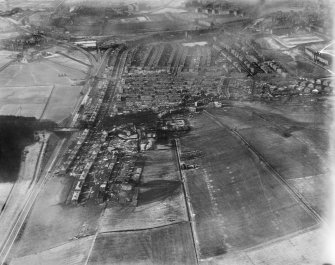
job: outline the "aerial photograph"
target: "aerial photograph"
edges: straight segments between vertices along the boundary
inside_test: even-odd
[[[335,63],[334,19],[335,1],[331,0],[0,0],[0,265],[308,265],[335,265],[335,190]]]

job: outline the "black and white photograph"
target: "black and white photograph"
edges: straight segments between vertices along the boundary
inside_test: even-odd
[[[335,62],[335,0],[0,0],[0,265],[335,265]]]

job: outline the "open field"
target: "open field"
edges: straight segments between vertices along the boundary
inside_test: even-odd
[[[45,119],[49,119],[54,121],[59,122],[70,115],[73,111],[75,109],[75,105],[79,102],[80,97],[80,93],[83,87],[75,86],[68,86],[70,87],[62,86],[56,86],[49,101],[47,106],[45,108],[44,115],[40,118]]]
[[[56,7],[61,1],[59,0],[47,0],[43,1],[37,0],[29,0],[22,2],[24,1],[16,0],[8,0],[7,2],[7,6],[11,9],[17,7],[19,7],[23,9],[28,9],[36,10],[52,8]]]
[[[5,40],[9,38],[15,37],[19,35],[19,33],[14,26],[10,23],[4,18],[0,17],[0,44],[2,40]]]
[[[43,59],[26,64],[18,63],[11,64],[0,73],[0,79],[2,83],[0,90],[0,115],[12,115],[33,116],[37,118],[49,119],[58,122],[69,116],[75,107],[81,97],[80,93],[88,71],[88,67],[83,64],[60,55],[56,57],[48,59]]]
[[[70,73],[76,72],[78,73],[82,73],[84,74],[88,72],[88,67],[82,63],[88,63],[90,63],[85,60],[81,63],[73,60],[62,55],[60,55],[56,54],[48,59],[50,61],[55,63],[53,64],[57,64],[64,67],[66,70],[64,73],[68,74],[68,70],[70,70]],[[76,59],[75,57],[72,58]]]
[[[317,153],[315,152],[304,143],[294,137],[285,137],[279,134],[275,131],[272,131],[266,128],[254,128],[250,129],[245,129],[240,132],[243,137],[262,154],[273,167],[286,179],[302,178],[304,177],[313,176],[325,173]]]
[[[224,265],[251,265],[260,264],[283,265],[281,264],[292,265],[323,264],[325,261],[323,252],[325,233],[322,228],[313,228],[310,230],[303,231],[285,238],[285,237],[277,241],[271,242],[258,247],[239,252],[235,252],[212,259],[205,260],[200,264],[213,265],[219,264]]]
[[[13,252],[15,257],[19,257],[24,256],[54,248],[76,237],[80,237],[94,234],[97,228],[98,222],[102,209],[96,206],[76,207],[63,205],[71,188],[72,183],[72,179],[67,176],[65,177],[53,177],[47,184],[44,190],[40,193],[30,214],[29,219],[24,228],[17,243],[18,252]]]
[[[142,184],[147,183],[158,180],[173,181],[179,181],[180,179],[178,169],[176,164],[175,155],[173,149],[169,149],[165,150],[153,150],[145,153],[144,158],[145,162],[142,175],[140,180]]]
[[[237,118],[240,122],[250,124],[251,121],[254,125],[248,128],[240,127],[236,128],[242,137],[261,154],[270,165],[285,179],[295,188],[307,196],[305,198],[315,209],[321,216],[324,212],[325,201],[329,192],[327,183],[329,182],[328,175],[327,154],[328,150],[327,117],[324,117],[322,108],[306,108],[304,112],[291,110],[291,114],[295,120],[283,114],[267,113],[261,110],[239,108],[241,115]],[[228,109],[224,112],[218,111],[213,112],[224,124],[231,126],[226,121],[227,116],[232,116],[231,113],[236,113],[236,108]],[[310,181],[316,178],[320,181]],[[315,116],[315,112],[320,114]],[[293,115],[294,111],[296,115]]]
[[[65,264],[72,265],[80,265],[85,264],[90,248],[94,239],[94,236],[90,236],[65,243],[61,245],[38,253],[25,256],[13,259],[10,263],[10,265],[19,265],[23,264],[28,265],[44,264],[53,265]]]
[[[1,72],[0,73],[0,79],[3,83],[2,87],[7,86],[30,86],[51,85],[55,84],[62,85],[70,85],[74,83],[74,81],[81,80],[85,79],[86,73],[74,68],[73,66],[65,64],[69,59],[65,58],[64,61],[60,62],[47,59],[43,59],[26,64],[19,63],[13,64],[8,67]],[[60,74],[67,74],[64,76],[60,76]],[[76,64],[81,66],[81,64],[77,63]]]
[[[12,52],[4,50],[0,50],[0,69],[4,66],[11,61],[16,58],[16,53],[14,52]]]
[[[232,136],[231,132],[204,116],[200,116],[194,120],[194,130],[187,136],[181,139],[181,150],[201,150],[204,154],[204,158],[195,161],[200,165],[199,169],[185,171],[193,211],[195,215],[195,223],[197,237],[199,241],[200,257],[207,258],[244,249],[261,244],[313,226],[318,222],[312,216],[287,190],[272,174],[253,159],[250,153],[244,145]],[[235,114],[222,112],[222,123],[226,123],[226,116],[236,118],[242,113],[238,110]],[[250,115],[245,115],[246,126],[251,128]]]
[[[103,217],[101,219],[101,231],[103,232],[125,230],[144,229],[167,225],[173,223],[184,221],[187,221],[186,209],[183,192],[179,184],[174,191],[169,190],[170,195],[165,194],[165,198],[135,207],[113,207],[105,210]]]
[[[192,265],[196,264],[196,259],[189,222],[183,222],[158,228],[136,231],[126,232],[104,233],[98,235],[94,245],[93,250],[87,265],[107,265],[111,264],[126,265],[132,264],[145,265],[169,264],[184,265]]]
[[[32,116],[37,118],[41,117],[44,107],[50,95],[52,88],[51,86],[38,86],[30,87],[4,87],[0,88],[1,93],[0,104],[1,105],[0,110],[0,115],[13,115]]]
[[[75,17],[73,25],[66,25],[66,29],[74,35],[85,36],[98,36],[102,35],[111,36],[121,36],[135,34],[141,34],[153,32],[156,32],[192,29],[194,23],[188,23],[177,20],[172,20],[163,14],[164,15],[160,15],[149,15],[150,20],[151,19],[155,21],[122,21],[110,20],[106,22],[99,22],[98,17],[86,16],[79,16]]]
[[[156,150],[145,153],[145,163],[141,179],[139,189],[138,203],[137,207],[119,207],[115,206],[106,209],[101,220],[101,232],[124,230],[129,230],[151,228],[159,226],[168,225],[172,223],[188,220],[187,216],[184,196],[179,177],[179,173],[177,168],[173,150],[169,149],[167,150]]]
[[[97,8],[106,7],[113,7],[118,6],[122,4],[130,4],[135,2],[132,0],[102,0],[98,2],[93,0],[65,0],[63,4],[72,6],[81,5],[89,7],[99,7]],[[141,2],[151,6],[151,8],[161,8],[162,6],[169,7],[176,7],[180,6],[182,2],[180,1],[162,0],[158,2],[154,0],[142,0]]]

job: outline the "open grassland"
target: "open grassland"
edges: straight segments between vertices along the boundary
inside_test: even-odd
[[[60,55],[50,59],[42,59],[25,64],[21,63],[13,63],[0,72],[0,79],[2,83],[0,90],[0,115],[10,115],[33,116],[37,118],[50,119],[57,122],[61,121],[70,115],[81,97],[81,90],[89,70],[88,66],[65,57]]]
[[[58,246],[76,237],[80,237],[94,234],[97,228],[98,222],[102,209],[96,205],[92,206],[80,207],[66,206],[64,204],[72,185],[72,180],[68,177],[55,177],[50,180],[45,188],[39,195],[32,210],[28,221],[25,226],[17,243],[18,252],[14,253],[16,258],[47,250]]]
[[[85,264],[89,251],[94,239],[94,236],[89,236],[78,240],[74,240],[56,247],[34,254],[29,255],[13,259],[10,263],[10,265],[23,265],[21,264],[30,265],[42,264],[53,265],[67,264],[70,265],[80,265]]]
[[[329,119],[325,113],[325,108],[321,107],[301,107],[304,111],[295,106],[294,108],[287,106],[286,110],[277,109],[271,113],[261,108],[254,109],[250,108],[238,108],[237,112],[235,107],[224,111],[214,111],[217,118],[230,127],[232,116],[241,113],[235,119],[244,124],[248,124],[253,123],[253,126],[240,126],[236,128],[242,137],[261,154],[266,161],[285,179],[290,183],[292,187],[305,197],[306,201],[310,203],[319,214],[323,215],[326,201],[329,197],[328,182],[329,184],[328,153],[328,125]],[[289,116],[285,112],[290,112]]]
[[[322,168],[322,164],[317,153],[313,152],[312,148],[297,139],[293,136],[289,137],[284,137],[276,132],[265,128],[254,128],[250,129],[246,129],[240,132],[243,137],[253,146],[257,146],[257,149],[278,172],[286,179],[300,178],[317,175],[325,173],[324,169]]]
[[[239,252],[233,252],[229,254],[217,257],[213,259],[204,260],[201,264],[208,265],[215,265],[219,264],[224,265],[256,265],[260,264],[283,265],[281,264],[290,265],[322,264],[325,260],[323,252],[325,233],[321,228],[313,228],[309,231],[301,231],[301,232],[286,238],[282,238],[277,241],[262,245],[256,248],[247,249],[247,250]]]
[[[11,9],[17,7],[19,7],[23,9],[27,9],[38,10],[42,9],[55,8],[58,4],[62,2],[61,0],[42,0],[44,1],[38,0],[28,0],[24,1],[18,0],[8,0],[7,3],[7,7]]]
[[[68,70],[70,70],[70,73],[80,73],[84,74],[88,72],[88,66],[84,64],[87,63],[86,60],[81,63],[78,61],[72,60],[77,58],[73,57],[73,59],[66,57],[62,55],[56,55],[51,57],[48,60],[66,69],[66,70],[64,73],[68,74]]]
[[[83,87],[76,86],[72,86],[68,87],[64,86],[56,86],[48,103],[45,107],[44,115],[40,118],[47,119],[59,122],[70,115],[75,110],[75,105],[79,102],[80,98],[80,93]]]
[[[156,180],[175,181],[180,181],[179,172],[176,163],[174,151],[175,150],[169,149],[165,150],[155,150],[148,152],[144,154],[144,166],[142,175],[140,180],[142,184],[149,183]]]
[[[9,62],[13,61],[14,58],[15,60],[16,54],[13,52],[12,52],[4,50],[0,50],[0,69],[9,63]]]
[[[0,43],[2,40],[6,40],[6,39],[18,36],[20,34],[14,26],[8,21],[4,18],[0,17]]]
[[[104,22],[97,16],[89,16],[83,15],[75,17],[72,25],[66,25],[66,29],[74,35],[83,36],[125,36],[133,34],[142,34],[154,32],[170,31],[179,30],[185,30],[193,28],[193,23],[189,23],[180,19],[172,19],[164,14],[158,15],[149,15],[149,20],[142,21],[126,20],[121,21],[113,19]]]
[[[195,215],[195,223],[197,237],[199,241],[200,257],[207,258],[251,247],[307,228],[316,224],[314,219],[296,200],[276,178],[252,159],[250,154],[246,147],[233,136],[230,131],[219,126],[205,116],[200,116],[194,122],[194,130],[187,136],[181,139],[181,150],[201,150],[205,156],[197,161],[200,165],[199,169],[186,171],[187,185],[190,193],[192,209]]]
[[[4,87],[0,88],[1,93],[0,104],[0,115],[19,115],[23,116],[40,118],[42,114],[45,105],[51,92],[52,88],[51,86],[38,86],[30,87]]]
[[[187,221],[158,228],[137,231],[106,233],[99,234],[94,245],[93,250],[88,262],[89,265],[105,265],[110,264],[127,265],[131,264],[146,265],[168,264],[185,265],[192,265],[196,264],[196,260],[190,225]]]

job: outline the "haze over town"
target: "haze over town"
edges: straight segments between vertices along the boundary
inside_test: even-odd
[[[331,244],[333,216],[333,135],[334,72],[333,67],[333,2],[325,0],[210,0],[139,0],[116,1],[98,0],[1,0],[0,6],[0,265],[70,264],[83,265],[132,264],[188,264],[257,265],[334,264]]]

